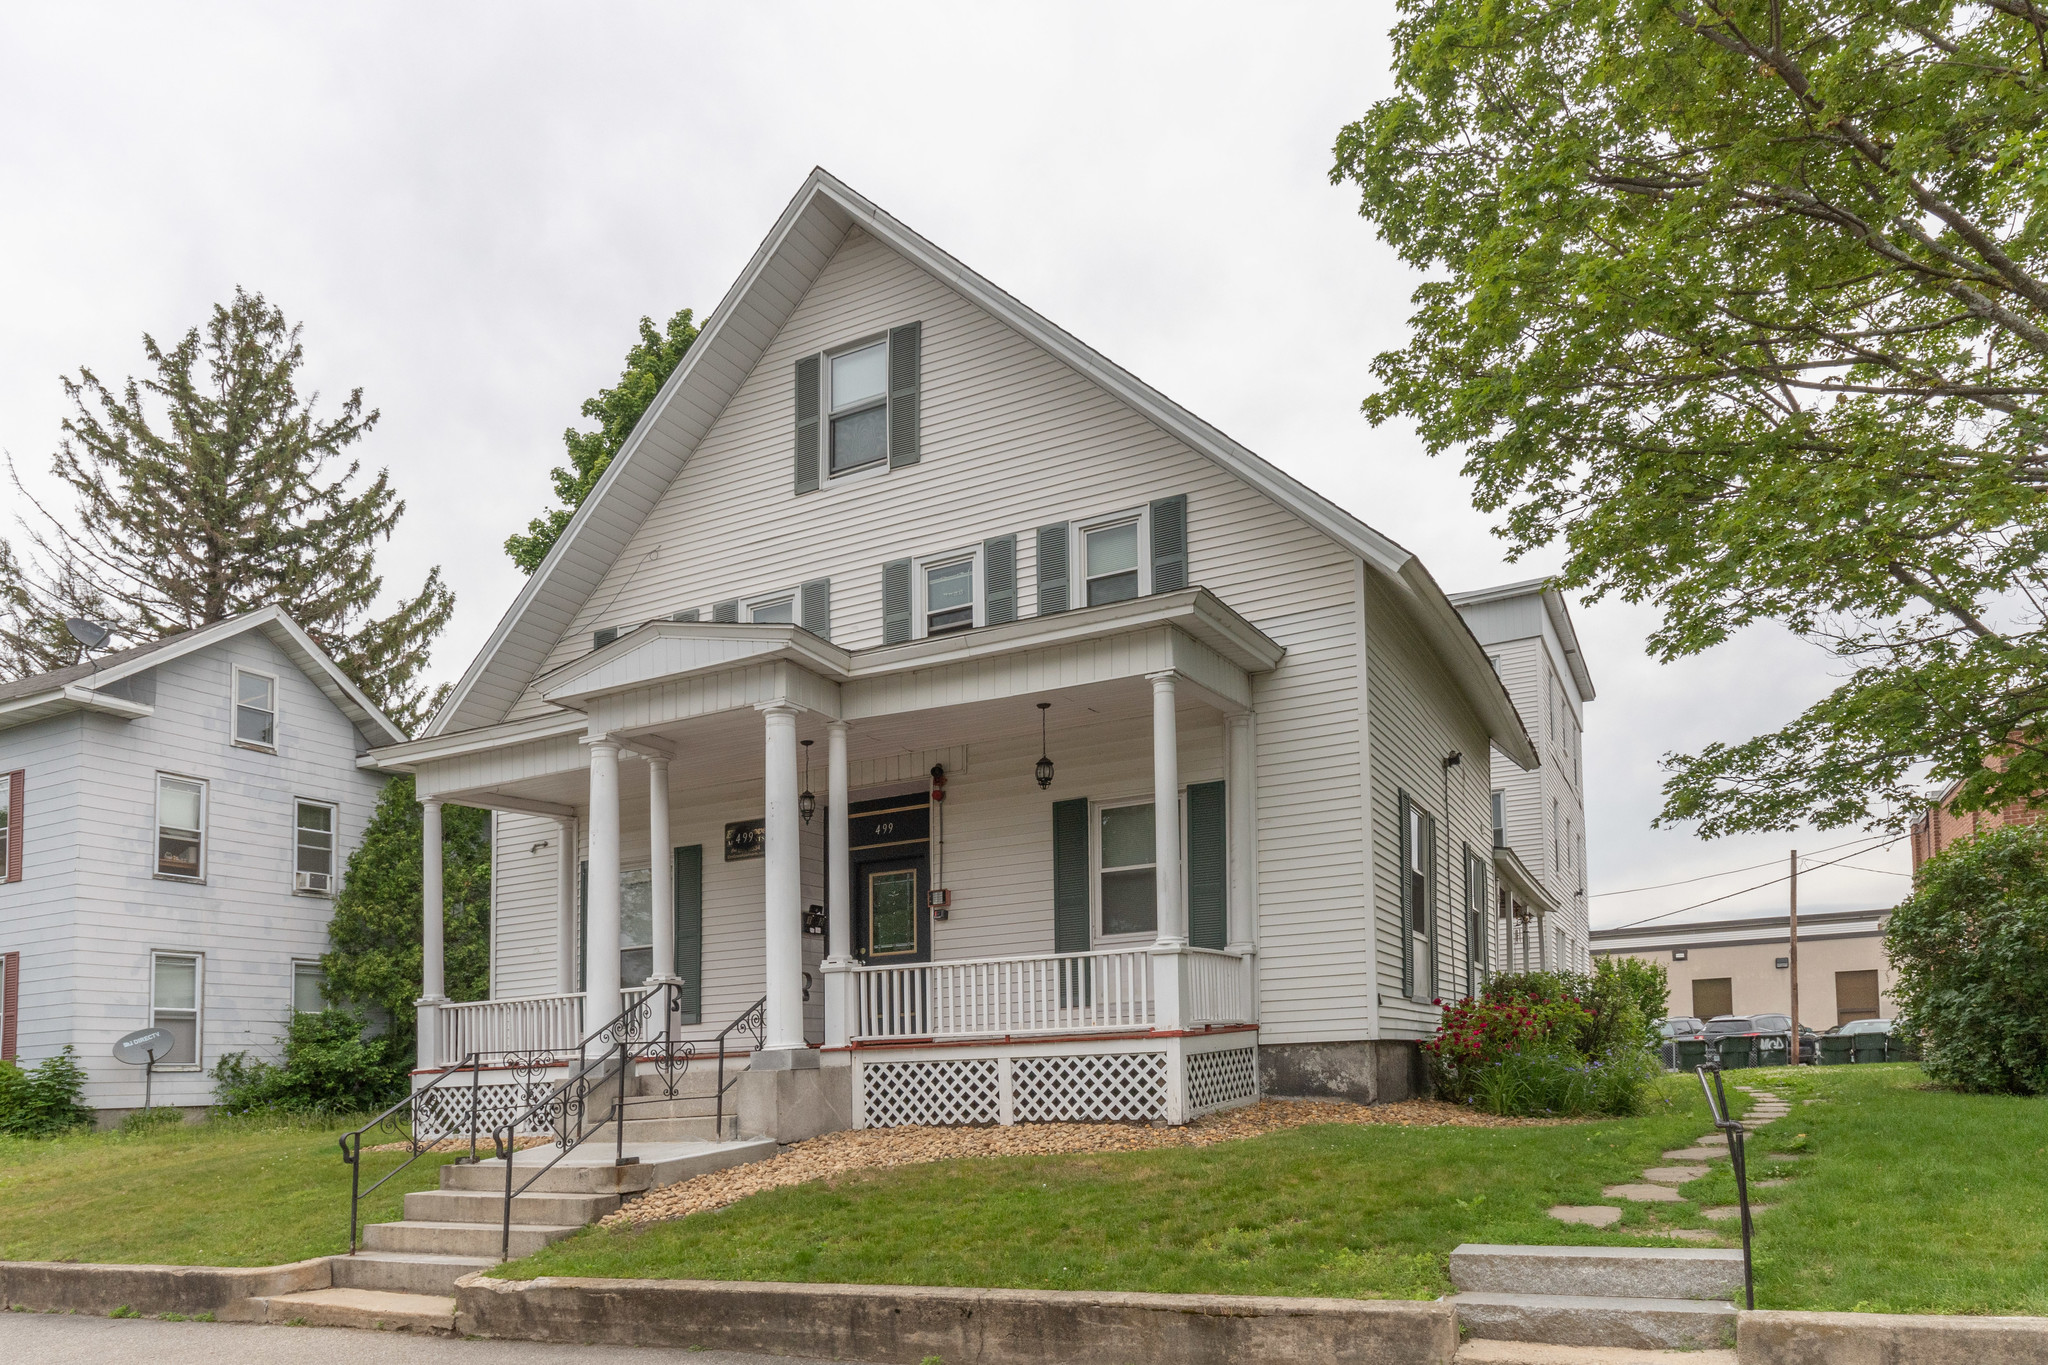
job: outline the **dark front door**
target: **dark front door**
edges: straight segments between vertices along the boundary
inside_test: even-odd
[[[878,965],[930,962],[931,953],[931,921],[927,897],[929,877],[927,856],[922,853],[854,864],[853,913],[856,956],[865,964]]]

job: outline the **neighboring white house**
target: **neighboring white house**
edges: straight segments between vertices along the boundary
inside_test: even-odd
[[[404,737],[282,610],[269,608],[0,687],[0,868],[0,957],[4,957],[4,1051],[29,1066],[72,1044],[88,1077],[85,1100],[106,1118],[142,1104],[145,1077],[110,1054],[115,1040],[145,1026],[162,1026],[178,1040],[154,1078],[155,1103],[198,1107],[212,1102],[212,1084],[203,1073],[226,1051],[269,1054],[295,1008],[321,1009],[318,965],[340,876],[387,778],[358,764],[360,754]]]
[[[1492,787],[1495,864],[1498,874],[1487,965],[1494,970],[1559,969],[1584,972],[1590,969],[1583,748],[1584,708],[1596,695],[1564,597],[1540,579],[1453,594],[1451,598],[1487,653],[1541,754],[1541,766],[1525,772],[1495,756]]]
[[[422,738],[376,752],[375,763],[416,774],[432,832],[444,802],[496,811],[492,1000],[446,1003],[430,925],[420,1033],[423,1066],[575,1046],[655,975],[682,979],[686,1035],[701,1043],[765,999],[765,1033],[748,1075],[780,1098],[741,1117],[785,1140],[830,1126],[1055,1118],[1185,1118],[1270,1091],[1397,1099],[1414,1086],[1415,1044],[1477,976],[1470,925],[1491,901],[1490,756],[1534,766],[1536,751],[1477,640],[1415,557],[1048,322],[821,170],[808,179]]]

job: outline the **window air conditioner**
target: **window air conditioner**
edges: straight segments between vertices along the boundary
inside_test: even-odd
[[[295,874],[295,887],[296,891],[326,894],[331,890],[331,873],[300,871]]]

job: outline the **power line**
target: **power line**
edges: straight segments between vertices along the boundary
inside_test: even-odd
[[[1773,859],[1766,862],[1739,868],[1735,868],[1661,884],[1616,891],[1592,893],[1589,898],[1612,897],[1685,885],[1780,865],[1781,859]],[[1868,841],[1872,836],[1863,837],[1811,851],[1816,855]],[[1890,836],[1885,842],[1895,841],[1898,836]]]
[[[1614,930],[1633,928],[1722,901],[1789,881],[1791,877],[1789,873],[1769,881],[1741,889],[1620,926],[1614,926]],[[1875,850],[1874,848],[1864,848],[1825,863],[1821,863],[1805,870],[1814,871],[1843,862],[1850,858]],[[1875,847],[1885,847],[1907,836],[1901,834],[1888,837]]]

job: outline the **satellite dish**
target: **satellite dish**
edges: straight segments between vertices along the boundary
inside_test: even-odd
[[[131,1065],[146,1066],[164,1057],[172,1050],[175,1040],[170,1031],[159,1027],[150,1027],[131,1032],[119,1040],[113,1047],[113,1054],[117,1060]]]
[[[112,634],[111,627],[80,617],[72,617],[65,620],[64,625],[70,635],[87,649],[97,648],[104,644]]]

